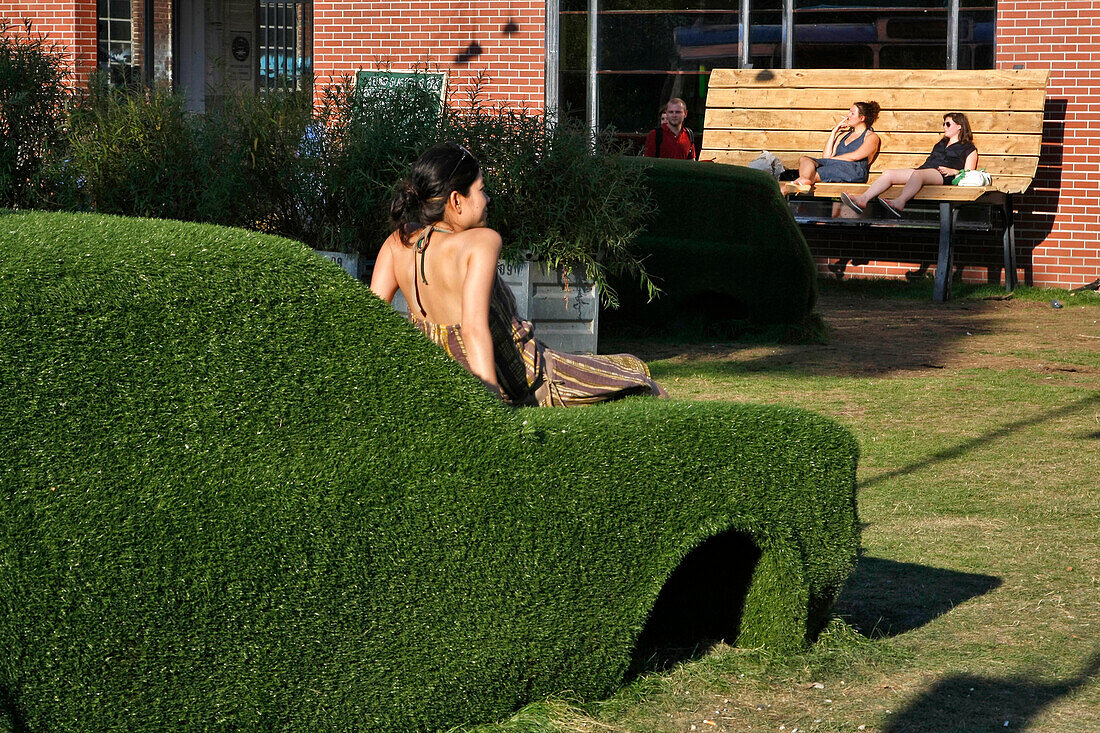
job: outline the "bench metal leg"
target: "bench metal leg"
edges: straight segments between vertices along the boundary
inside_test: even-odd
[[[1010,292],[1016,288],[1018,284],[1017,275],[1013,201],[1012,194],[1006,194],[1003,206],[1004,226],[1003,240],[1004,250],[1005,289]]]
[[[937,266],[934,284],[934,300],[938,302],[945,302],[951,298],[950,284],[953,261],[952,242],[954,225],[953,206],[947,202],[940,202],[939,207],[940,214],[939,247]]]

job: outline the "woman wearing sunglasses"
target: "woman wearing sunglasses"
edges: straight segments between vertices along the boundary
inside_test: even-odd
[[[978,152],[974,143],[970,124],[965,114],[957,112],[948,112],[943,119],[943,137],[936,143],[926,161],[917,169],[890,169],[883,172],[862,195],[855,196],[845,193],[840,194],[843,203],[857,213],[862,213],[870,201],[877,199],[890,214],[899,218],[907,203],[926,185],[947,185],[963,169],[975,170],[978,160]],[[894,185],[904,185],[902,192],[893,201],[878,197]]]
[[[411,323],[508,403],[516,405],[568,406],[604,401],[638,393],[665,396],[642,361],[631,355],[598,356],[557,353],[534,338],[531,324],[518,318],[515,299],[496,272],[503,241],[497,232],[487,227],[488,198],[478,160],[463,147],[445,142],[429,149],[413,166],[407,178],[399,183],[390,205],[390,219],[395,231],[384,241],[375,263],[370,289],[388,303],[400,289],[409,305]]]

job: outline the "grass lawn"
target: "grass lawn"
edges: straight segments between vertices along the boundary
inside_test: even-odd
[[[582,703],[560,698],[529,706],[505,723],[477,728],[482,733],[524,731],[1100,731],[1100,295],[1026,289],[1010,300],[991,300],[997,290],[970,290],[951,304],[932,304],[926,294],[895,287],[826,286],[819,311],[830,330],[829,344],[776,346],[700,343],[621,344],[652,360],[654,376],[677,398],[790,404],[830,415],[853,431],[861,443],[859,511],[864,524],[863,558],[835,608],[836,617],[813,649],[791,657],[717,644],[691,652],[683,662],[636,677],[611,699]]]

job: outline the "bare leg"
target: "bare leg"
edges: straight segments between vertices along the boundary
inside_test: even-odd
[[[944,177],[935,169],[922,169],[914,171],[908,180],[899,196],[888,202],[899,211],[904,210],[906,203],[916,195],[924,185],[941,185]]]
[[[817,172],[817,165],[812,157],[805,156],[801,156],[798,164],[799,176],[793,183],[800,185],[810,185],[820,180]]]
[[[865,207],[868,203],[876,198],[893,186],[906,184],[914,173],[914,169],[888,169],[879,176],[862,195],[851,197],[861,207]]]

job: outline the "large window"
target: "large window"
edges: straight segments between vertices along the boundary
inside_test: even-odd
[[[710,69],[748,64],[757,68],[783,68],[788,43],[793,68],[949,68],[948,37],[952,20],[947,0],[911,0],[905,3],[884,3],[871,0],[748,0],[749,43],[744,55],[741,48],[741,0],[597,0],[595,70],[598,126],[612,126],[628,139],[639,140],[656,124],[658,107],[671,97],[683,97],[691,113],[687,125],[700,130]],[[558,105],[563,111],[592,119],[586,104],[589,80],[589,0],[560,0],[560,39]],[[992,68],[995,0],[960,0],[956,68]]]
[[[116,86],[128,84],[140,78],[140,65],[135,51],[139,49],[134,20],[134,5],[137,4],[139,13],[141,9],[140,0],[97,0],[97,66],[105,75],[109,83]]]
[[[298,90],[309,84],[312,70],[312,2],[305,0],[259,0],[259,86],[262,91],[275,90]]]

